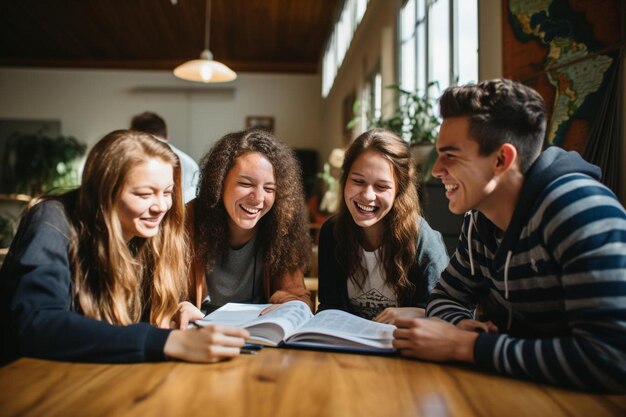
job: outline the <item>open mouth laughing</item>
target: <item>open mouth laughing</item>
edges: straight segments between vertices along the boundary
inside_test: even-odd
[[[158,227],[161,222],[163,218],[163,216],[158,216],[156,217],[146,217],[140,218],[141,223],[146,227],[150,229],[152,229]]]
[[[376,212],[376,211],[380,208],[376,206],[364,205],[360,204],[356,202],[355,201],[355,205],[359,212],[365,213],[367,214]]]
[[[258,208],[248,207],[242,204],[240,204],[239,207],[245,212],[251,215],[255,215],[262,211],[260,210],[262,209]]]

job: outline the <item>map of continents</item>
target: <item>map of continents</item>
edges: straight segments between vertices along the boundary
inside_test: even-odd
[[[587,59],[583,59],[591,54],[589,46],[597,43],[592,39],[582,39],[576,35],[571,21],[551,15],[551,8],[555,2],[563,3],[563,0],[510,0],[509,6],[510,12],[518,25],[514,25],[515,34],[522,40],[536,39],[548,48],[549,52],[542,64],[550,83],[555,89],[555,97],[552,112],[552,117],[548,125],[547,136],[549,143],[560,145],[572,119],[589,96],[600,88],[605,73],[613,62],[613,58],[605,55],[597,55]]]

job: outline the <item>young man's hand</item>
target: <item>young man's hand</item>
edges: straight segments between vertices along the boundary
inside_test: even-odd
[[[474,362],[473,351],[478,333],[461,329],[445,321],[433,318],[423,319],[397,318],[393,324],[397,327],[393,334],[393,346],[400,351],[401,355],[436,361],[455,361]]]

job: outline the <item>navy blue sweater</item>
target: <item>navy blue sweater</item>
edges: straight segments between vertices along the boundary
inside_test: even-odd
[[[472,211],[466,216],[457,249],[429,301],[426,314],[456,323],[467,318],[472,318],[477,304],[483,311],[485,320],[493,320],[499,328],[500,334],[480,334],[474,348],[475,361],[479,366],[509,375],[589,390],[626,392],[626,213],[611,191],[597,181],[600,169],[585,162],[577,154],[557,148],[550,148],[543,152],[527,174],[511,223],[504,234],[480,212]]]
[[[118,326],[86,317],[78,312],[73,302],[71,273],[68,252],[70,228],[66,211],[73,207],[71,194],[60,200],[50,200],[37,204],[23,219],[0,272],[0,322],[2,338],[0,362],[5,363],[23,356],[59,360],[114,363],[165,360],[163,349],[170,330],[159,329],[147,323],[140,323],[127,326]]]

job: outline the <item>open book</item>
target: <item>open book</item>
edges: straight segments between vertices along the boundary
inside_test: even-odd
[[[340,310],[324,310],[314,316],[307,305],[300,301],[290,301],[261,316],[258,314],[271,304],[251,304],[229,303],[194,323],[200,326],[205,326],[211,323],[244,328],[251,334],[247,342],[269,346],[286,346],[383,353],[396,352],[392,345],[394,326],[370,321]]]

